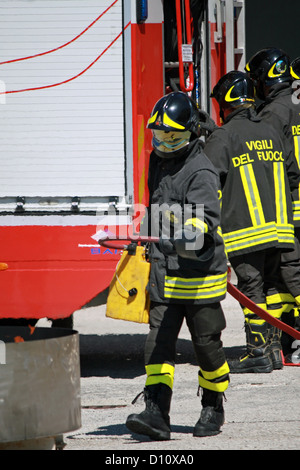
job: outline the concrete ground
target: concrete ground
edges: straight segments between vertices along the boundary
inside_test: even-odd
[[[172,433],[170,441],[152,441],[147,437],[130,434],[125,425],[126,418],[130,413],[143,411],[144,407],[142,396],[133,406],[132,401],[138,393],[142,391],[145,383],[145,375],[143,363],[143,348],[148,329],[147,325],[106,318],[104,306],[83,309],[74,313],[74,327],[80,335],[81,385],[82,407],[82,425],[80,429],[64,434],[64,440],[66,444],[65,450],[101,450],[105,459],[118,458],[126,450],[126,455],[133,456],[138,451],[144,451],[146,456],[163,451],[171,454],[189,451],[208,450],[296,450],[300,448],[300,367],[285,366],[282,370],[276,370],[267,374],[232,374],[230,384],[226,394],[225,411],[226,421],[220,434],[212,437],[196,438],[192,435],[193,427],[198,419],[200,411],[200,399],[197,395],[198,381],[198,368],[196,364],[188,330],[184,324],[179,337],[177,347],[177,360],[171,412],[171,423]],[[245,337],[242,311],[236,300],[228,295],[222,304],[226,318],[227,326],[223,333],[222,339],[228,359],[237,358],[244,352]]]

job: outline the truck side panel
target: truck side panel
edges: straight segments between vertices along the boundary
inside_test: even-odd
[[[102,248],[91,238],[99,227],[98,214],[92,215],[81,213],[80,204],[73,214],[69,210],[68,215],[50,210],[47,214],[28,214],[25,201],[23,212],[13,212],[0,214],[0,262],[6,262],[9,268],[0,272],[0,318],[66,318],[87,303],[109,286],[117,263],[120,258],[120,251],[113,249]],[[153,105],[163,92],[162,29],[161,0],[151,0],[148,20],[143,24],[137,24],[135,16],[135,1],[130,3],[126,1],[126,12],[124,24],[124,35],[130,39],[129,43],[132,50],[124,52],[125,69],[129,73],[124,84],[124,103],[119,103],[119,107],[125,106],[132,122],[122,122],[122,128],[126,129],[125,139],[132,150],[132,154],[126,155],[127,165],[132,166],[134,185],[132,203],[139,202],[147,203],[146,181],[147,177],[147,166],[151,145],[151,137],[145,127]],[[114,172],[106,176],[104,167],[102,177],[108,190],[114,183]],[[114,1],[93,0],[94,5],[99,4],[99,14],[104,6],[109,7]],[[114,121],[106,113],[107,127],[115,130]],[[113,148],[116,138],[116,134],[109,138],[108,153]],[[60,17],[59,2],[49,2],[57,7],[56,18]],[[72,144],[66,132],[65,145]],[[158,7],[158,15],[153,17],[156,7]],[[113,231],[115,227],[108,226],[109,230]],[[125,167],[120,167],[123,175]],[[70,6],[73,2],[64,2]],[[93,89],[88,89],[89,96]],[[106,160],[111,163],[109,155]],[[111,49],[105,53],[110,55]],[[102,106],[99,102],[99,112]]]

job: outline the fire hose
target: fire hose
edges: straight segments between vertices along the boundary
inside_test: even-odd
[[[242,305],[250,309],[254,313],[271,325],[278,328],[286,333],[295,339],[300,340],[300,332],[276,318],[271,315],[265,310],[256,304],[245,295],[239,291],[237,287],[232,284],[228,278],[227,283],[227,290],[230,295],[234,298]],[[115,236],[112,240],[108,237],[98,239],[99,244],[108,248],[118,249],[122,250],[126,250],[128,246],[125,243],[119,244],[114,243],[119,240]],[[157,237],[139,237],[135,238],[129,238],[125,240],[130,242],[128,243],[157,243],[160,239]]]

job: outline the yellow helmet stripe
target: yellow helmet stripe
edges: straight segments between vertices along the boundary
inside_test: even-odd
[[[154,115],[149,118],[148,123],[149,124],[153,123],[156,119],[157,118],[158,110]]]
[[[275,78],[279,76],[283,73],[284,73],[285,70],[278,73],[274,73],[274,69],[277,64],[277,61],[271,68],[268,73],[268,77],[273,78]]]
[[[164,113],[163,118],[163,124],[164,124],[171,127],[182,130],[186,129],[185,128],[185,127],[177,123],[168,117],[166,113]]]
[[[300,79],[300,75],[299,77],[294,71],[292,67],[290,67],[290,73],[292,77],[296,79]]]
[[[231,92],[235,85],[233,85],[228,91],[226,94],[225,99],[225,101],[230,102],[239,100],[239,97],[232,98],[231,96]]]

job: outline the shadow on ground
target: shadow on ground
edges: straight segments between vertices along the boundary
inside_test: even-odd
[[[144,348],[146,335],[138,334],[132,335],[128,334],[106,335],[80,335],[80,356],[81,376],[84,377],[96,376],[101,377],[108,376],[114,378],[122,378],[126,379],[144,375],[145,371],[144,366]],[[177,342],[177,347],[176,364],[182,364],[187,363],[197,366],[195,358],[192,342],[189,340],[179,338]],[[224,348],[227,359],[232,360],[241,356],[244,352],[244,348],[240,346]]]

